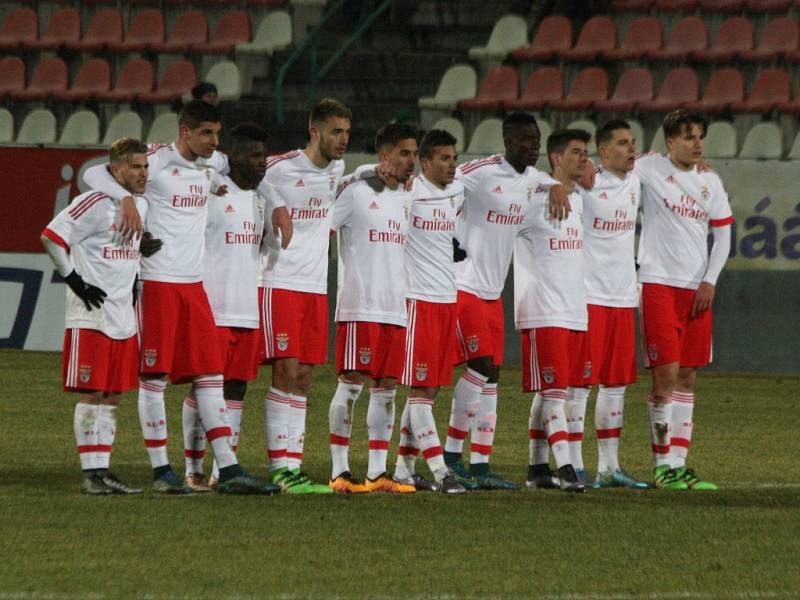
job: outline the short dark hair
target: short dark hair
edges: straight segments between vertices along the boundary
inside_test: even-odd
[[[191,100],[182,107],[178,120],[179,126],[185,126],[191,129],[197,128],[201,123],[206,122],[217,123],[221,122],[221,112],[217,107],[201,100]]]
[[[309,128],[321,123],[332,117],[337,117],[341,118],[352,119],[352,111],[342,102],[333,98],[324,98],[312,108],[309,117]]]
[[[266,145],[268,137],[266,131],[254,123],[250,122],[245,122],[237,125],[232,129],[230,134],[231,144],[231,149],[234,150],[241,145],[252,142],[259,142]]]
[[[621,119],[611,119],[602,125],[596,132],[595,137],[596,143],[598,146],[610,142],[613,136],[613,132],[620,129],[631,130],[630,124],[626,121]]]
[[[505,117],[502,124],[502,129],[503,139],[514,133],[522,126],[529,125],[533,125],[538,130],[538,124],[535,117],[532,114],[523,112],[512,112]]]
[[[552,132],[547,141],[547,150],[548,156],[552,153],[562,153],[571,141],[578,140],[588,144],[591,138],[591,134],[585,130],[579,129],[561,129]]]
[[[665,139],[679,136],[683,130],[684,126],[689,127],[693,125],[699,125],[702,130],[701,138],[705,138],[708,127],[708,123],[704,116],[700,113],[683,108],[679,108],[668,114],[666,117],[662,127],[664,133]]]
[[[420,158],[429,159],[433,157],[434,147],[455,146],[457,142],[456,138],[448,132],[443,130],[432,129],[426,133],[422,140],[418,153]]]
[[[393,148],[401,141],[407,139],[412,139],[416,140],[418,135],[416,128],[411,125],[396,123],[390,123],[379,129],[375,138],[375,148],[376,152],[387,147]]]
[[[123,162],[130,162],[131,158],[133,154],[147,154],[148,150],[147,145],[137,139],[129,137],[125,137],[117,140],[110,145],[109,150],[109,162],[112,164],[119,164]]]
[[[191,94],[193,99],[202,99],[202,97],[208,93],[218,94],[218,90],[215,84],[208,82],[200,82],[191,89]]]

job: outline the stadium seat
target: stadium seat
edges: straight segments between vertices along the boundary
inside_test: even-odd
[[[529,45],[515,49],[511,54],[514,59],[521,62],[539,61],[547,61],[553,58],[556,52],[567,50],[572,47],[572,27],[568,18],[560,15],[552,15],[544,18],[535,33],[532,41]]]
[[[693,11],[697,6],[699,0],[656,0],[655,6],[657,11],[664,12],[676,12],[680,13]]]
[[[123,137],[131,137],[137,139],[141,139],[142,133],[142,121],[140,116],[134,112],[130,111],[123,111],[118,113],[112,118],[107,127],[105,133],[102,143],[106,146]]]
[[[149,144],[158,143],[171,143],[177,139],[178,131],[178,115],[173,112],[167,112],[159,115],[155,118],[150,128],[145,142]]]
[[[242,84],[240,71],[234,62],[226,61],[222,61],[213,65],[204,78],[205,81],[215,84],[218,90],[218,97],[220,101],[239,100],[242,93]]]
[[[0,50],[17,50],[21,48],[24,42],[35,41],[38,37],[38,14],[33,10],[26,7],[21,7],[13,10],[7,15],[4,21],[2,29],[0,29]]]
[[[25,65],[23,61],[17,57],[10,56],[0,59],[0,100],[2,100],[12,92],[17,92],[23,90],[25,86]]]
[[[779,112],[790,114],[800,114],[800,91],[792,100],[779,104],[777,108]],[[1,90],[0,93],[1,96]]]
[[[664,136],[663,127],[658,127],[651,142],[649,149],[650,152],[655,152],[665,154],[667,150]]]
[[[722,25],[712,45],[708,49],[694,51],[691,55],[693,59],[703,62],[725,62],[732,61],[741,53],[753,49],[754,29],[752,21],[745,17],[729,17]]]
[[[794,141],[790,150],[787,156],[787,160],[800,160],[800,131],[795,137]]]
[[[96,52],[104,50],[109,44],[122,42],[123,36],[123,23],[121,15],[116,9],[110,8],[100,10],[94,13],[84,36],[78,41],[65,43],[66,49],[82,52]]]
[[[781,129],[775,123],[767,122],[763,122],[757,124],[750,129],[747,134],[738,157],[744,159],[769,160],[777,160],[781,158],[783,151],[783,146]]]
[[[459,108],[467,110],[496,110],[500,108],[504,101],[516,99],[518,97],[519,79],[516,69],[510,66],[503,65],[494,68],[488,73],[476,97],[463,100],[458,103]]]
[[[86,110],[81,110],[70,115],[66,123],[58,141],[58,145],[81,146],[99,144],[100,136],[100,127],[98,117],[93,112]]]
[[[154,83],[153,67],[150,62],[144,59],[133,59],[124,65],[119,74],[115,86],[111,90],[97,94],[97,99],[104,102],[133,102],[138,95],[152,91]]]
[[[49,57],[41,60],[36,66],[28,86],[24,89],[9,92],[9,96],[14,100],[35,101],[45,100],[55,92],[67,90],[68,84],[67,66],[59,57]]]
[[[649,52],[660,49],[663,43],[663,31],[661,21],[655,17],[645,16],[636,19],[631,23],[624,36],[619,48],[604,50],[600,55],[607,60],[637,60],[642,58]]]
[[[664,80],[657,96],[654,100],[641,103],[639,109],[646,112],[670,112],[687,104],[698,100],[700,87],[697,74],[692,68],[682,67],[670,71]]]
[[[800,44],[800,28],[793,18],[784,16],[775,18],[768,22],[761,34],[760,42],[757,47],[739,54],[739,59],[749,61],[772,61],[796,50]]]
[[[630,112],[636,110],[641,103],[653,100],[654,86],[653,77],[648,69],[639,67],[626,70],[621,76],[610,99],[596,101],[594,105],[596,110],[608,112]]]
[[[689,109],[712,113],[719,113],[725,111],[733,104],[744,99],[744,80],[740,71],[733,68],[725,68],[720,70],[713,72],[701,100],[686,104]]]
[[[561,71],[558,67],[544,66],[538,68],[531,73],[521,97],[504,102],[504,108],[508,110],[536,110],[544,108],[554,101],[563,99],[563,76]]]
[[[181,60],[169,65],[164,71],[156,90],[138,94],[137,99],[139,102],[151,104],[162,103],[168,103],[179,99],[185,94],[189,92],[197,83],[197,73],[193,64],[186,60]]]
[[[31,111],[25,118],[22,123],[16,142],[20,144],[51,144],[55,142],[56,136],[56,119],[52,112],[46,109],[39,108]]]
[[[635,151],[637,155],[642,154],[644,150],[645,133],[642,125],[637,119],[626,118],[625,121],[629,124],[631,133],[634,139]]]
[[[85,101],[95,97],[98,93],[107,92],[111,85],[111,70],[107,61],[99,58],[92,58],[82,64],[71,87],[64,91],[53,92],[54,100],[73,102]]]
[[[734,112],[765,113],[774,109],[779,105],[789,101],[791,96],[791,82],[786,72],[782,69],[775,68],[760,72],[750,92],[745,100],[730,105]]]
[[[485,155],[498,153],[504,151],[504,145],[502,135],[502,121],[497,118],[491,118],[481,121],[475,129],[466,152],[468,154],[480,154]]]
[[[700,4],[699,8],[702,13],[719,12],[741,12],[745,4],[745,0],[700,0]]]
[[[116,52],[141,52],[147,50],[154,44],[163,43],[165,36],[165,25],[164,18],[161,11],[149,9],[142,11],[135,16],[125,37],[124,41],[109,43],[109,50]]]
[[[7,108],[0,108],[0,143],[9,143],[13,141],[14,133],[14,119],[12,114]]]
[[[578,73],[566,97],[562,100],[556,100],[551,103],[552,108],[562,111],[571,110],[579,111],[589,109],[597,100],[605,100],[608,96],[608,88],[609,84],[608,77],[604,70],[598,67],[587,67]]]
[[[187,53],[193,45],[205,43],[208,39],[208,23],[204,12],[193,10],[179,14],[170,33],[163,42],[151,44],[151,48],[156,52],[163,53]]]
[[[79,42],[81,31],[81,22],[79,12],[71,8],[65,8],[54,13],[48,22],[45,32],[39,39],[27,41],[23,43],[23,48],[27,50],[58,51],[68,44]]]
[[[588,20],[582,29],[574,48],[556,51],[558,58],[569,61],[595,61],[603,51],[615,48],[616,42],[616,28],[612,19],[607,16],[594,16]]]
[[[735,127],[729,122],[720,121],[711,123],[708,127],[707,133],[704,144],[703,156],[706,158],[732,158],[736,156],[737,150],[737,135]]]
[[[652,60],[681,62],[686,60],[693,52],[706,49],[708,45],[708,29],[705,23],[700,17],[689,16],[681,19],[672,31],[664,48],[648,52],[647,57]]]
[[[289,47],[292,42],[292,27],[291,18],[288,12],[280,10],[268,13],[261,21],[252,42],[237,44],[235,52],[245,54],[260,54],[271,55],[275,52]]]
[[[544,119],[537,118],[537,123],[540,133],[540,150],[538,159],[535,166],[539,170],[545,172],[550,172],[551,168],[546,150],[547,145],[547,141],[553,129],[551,123]]]
[[[594,137],[597,127],[593,121],[586,119],[580,119],[570,123],[565,127],[568,129],[580,129],[586,131],[591,134],[592,138],[587,145],[588,153],[593,156],[597,155],[597,149]]]
[[[241,11],[231,11],[225,13],[220,19],[216,30],[210,41],[202,43],[193,44],[191,49],[196,52],[212,54],[226,54],[233,51],[237,44],[251,42],[251,30],[250,19],[247,12]]]
[[[611,3],[610,9],[614,11],[647,12],[652,8],[656,0],[613,0]]]
[[[763,13],[767,12],[778,13],[787,13],[793,0],[747,0],[747,9],[755,13]]]
[[[421,97],[418,101],[419,108],[429,109],[452,110],[456,108],[458,101],[475,96],[477,91],[477,74],[471,65],[454,65],[445,72],[433,97]]]
[[[457,119],[450,117],[445,117],[445,118],[438,120],[430,129],[444,130],[451,134],[456,140],[455,148],[457,153],[463,152],[465,140],[465,133],[463,124]]]
[[[246,0],[247,5],[259,6],[282,7],[287,3],[287,0]]]
[[[486,46],[469,48],[469,58],[473,60],[501,60],[513,50],[527,44],[527,21],[518,15],[505,15],[496,22],[488,40]]]

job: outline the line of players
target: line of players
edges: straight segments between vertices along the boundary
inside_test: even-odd
[[[136,245],[113,228],[120,222],[137,228],[141,210],[151,247],[141,246],[139,413],[158,492],[175,493],[211,490],[201,471],[206,440],[215,450],[212,486],[229,493],[413,492],[422,488],[460,494],[466,487],[517,488],[488,467],[497,417],[497,391],[504,333],[500,296],[515,245],[516,313],[523,340],[526,391],[539,390],[531,410],[531,455],[528,486],[582,490],[580,444],[588,384],[602,383],[598,403],[600,454],[597,485],[643,486],[619,468],[616,448],[621,425],[624,385],[634,378],[632,307],[636,303],[632,240],[640,185],[633,174],[633,144],[625,122],[612,123],[597,134],[603,165],[591,196],[625,202],[608,215],[610,202],[603,203],[599,269],[584,269],[584,254],[591,263],[590,235],[584,253],[582,196],[574,184],[585,168],[587,133],[558,131],[547,144],[554,179],[535,171],[540,136],[533,116],[516,113],[504,122],[505,154],[456,166],[455,139],[441,131],[428,132],[419,149],[422,175],[412,178],[417,154],[416,131],[392,124],[379,131],[375,144],[382,164],[341,181],[352,113],[339,102],[327,99],[311,111],[309,147],[268,159],[265,177],[266,137],[256,126],[235,127],[229,157],[218,153],[219,112],[202,102],[188,104],[180,116],[180,139],[142,155],[143,147],[112,148],[110,167],[96,167],[85,175],[94,191],[77,198],[45,231],[43,240],[69,285],[64,364],[66,389],[89,391],[76,406],[75,425],[87,493],[137,492],[109,473],[108,409],[131,384],[130,356],[136,354],[130,319],[133,310],[121,300],[135,277]],[[328,485],[317,484],[301,471],[306,404],[314,364],[325,362],[327,339],[327,256],[330,230],[337,230],[339,254],[336,361],[339,383],[329,410],[332,477]],[[258,362],[272,364],[272,386],[264,401],[271,484],[261,483],[239,468],[235,454],[247,381],[256,378]],[[671,456],[669,402],[685,391],[668,389],[670,374],[656,384],[656,365],[650,411],[657,455],[656,485],[671,488],[703,484]],[[167,461],[164,392],[166,381],[194,383],[182,406],[187,477],[181,482]],[[347,460],[354,405],[366,379],[372,379],[368,404],[369,470],[363,483],[352,478]],[[604,322],[609,341],[591,346],[591,359],[579,351],[587,321],[584,283],[599,272],[621,276],[603,288],[589,324]],[[468,363],[456,386],[445,448],[440,445],[431,408],[439,387],[450,383],[455,361]],[[402,416],[397,466],[391,478],[385,466],[395,418],[396,380],[412,388]],[[684,115],[667,140],[704,137],[704,124]],[[651,360],[670,358],[668,340],[652,341],[645,331]],[[92,272],[94,260],[117,275],[105,304],[99,284],[109,287],[113,279]],[[415,459],[421,450],[436,480],[430,483],[415,472]],[[671,361],[672,386],[685,384],[685,371]],[[472,433],[469,470],[461,460],[463,441]],[[556,479],[546,465],[550,445],[560,471]],[[107,326],[125,312],[128,327],[112,332]],[[95,231],[76,226],[90,223],[92,211],[102,216]],[[101,331],[105,346],[86,336],[84,329]],[[132,197],[143,192],[142,171],[147,175],[147,203]],[[125,273],[107,261],[127,260]],[[612,364],[592,370],[609,355]],[[267,213],[274,227],[262,227]]]

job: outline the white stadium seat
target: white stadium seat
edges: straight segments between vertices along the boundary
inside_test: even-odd
[[[782,154],[782,134],[780,129],[775,123],[767,122],[762,122],[752,127],[747,133],[738,158],[756,159],[761,160],[777,160],[781,158]]]
[[[704,145],[704,157],[709,158],[731,158],[736,156],[737,148],[737,136],[735,127],[730,123],[722,121],[714,122],[709,125]]]
[[[59,145],[77,146],[98,145],[100,140],[100,126],[98,117],[94,112],[86,110],[81,110],[70,115],[65,125],[58,142]]]
[[[469,65],[456,65],[449,68],[442,77],[435,95],[431,97],[421,97],[418,102],[419,107],[423,109],[454,110],[459,100],[474,97],[477,92],[477,76],[473,67]]]
[[[33,109],[25,118],[22,123],[16,142],[22,144],[53,144],[56,139],[56,119],[52,112],[46,109]]]
[[[503,152],[504,148],[502,133],[502,121],[497,118],[489,118],[480,122],[474,131],[467,150],[466,154],[493,154]]]
[[[230,61],[223,61],[215,64],[210,68],[204,80],[214,84],[218,90],[218,97],[220,101],[240,100],[242,92],[242,82],[240,72],[236,64]]]
[[[517,15],[506,15],[498,20],[494,26],[486,46],[480,47],[474,47],[469,50],[469,58],[475,60],[502,60],[510,51],[528,44],[528,29],[526,20]]]
[[[236,45],[236,52],[244,54],[258,54],[271,55],[276,51],[283,50],[292,44],[292,24],[290,15],[285,11],[272,11],[263,18],[251,42]]]
[[[4,108],[0,108],[0,143],[7,143],[13,141],[14,129],[14,119],[12,113],[8,110]]]
[[[456,138],[456,151],[459,153],[463,152],[465,141],[465,133],[463,124],[457,119],[451,117],[447,117],[437,121],[431,128],[432,129],[445,130]]]
[[[156,117],[151,126],[147,136],[146,143],[150,144],[155,143],[170,143],[176,140],[178,133],[178,114],[171,112],[167,112],[161,114]]]
[[[108,124],[103,141],[103,145],[109,145],[120,138],[127,137],[131,137],[137,139],[141,139],[142,135],[142,121],[138,114],[131,111],[124,111],[115,115]]]

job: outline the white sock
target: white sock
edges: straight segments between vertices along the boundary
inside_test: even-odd
[[[567,400],[565,404],[565,412],[567,420],[568,438],[570,453],[570,462],[576,470],[582,470],[584,467],[582,456],[582,444],[584,437],[584,427],[585,415],[590,388],[578,387],[570,387],[567,391]]]
[[[98,434],[98,406],[93,404],[78,402],[75,406],[73,423],[82,471],[83,470],[102,468],[98,465],[98,447],[99,443]]]
[[[550,445],[557,468],[570,464],[570,454],[565,409],[567,394],[567,389],[549,389],[542,391],[542,423]]]
[[[98,410],[97,424],[98,438],[98,468],[107,469],[110,467],[110,458],[116,434],[117,412],[117,406],[111,405],[99,405]]]
[[[151,379],[146,380],[140,379],[139,383],[138,406],[139,417],[145,443],[152,467],[156,468],[168,465],[169,461],[167,454],[167,424],[164,394],[167,384],[165,380]]]
[[[669,453],[671,442],[671,401],[655,403],[652,393],[648,398],[648,417],[651,439],[651,445],[654,457],[654,463],[656,467],[664,465],[669,465]]]
[[[401,418],[400,438],[396,465],[395,470],[395,476],[400,479],[406,479],[415,473],[415,467],[416,459],[419,453],[419,449],[414,438],[411,425],[409,399],[407,399]]]
[[[206,434],[206,438],[211,445],[214,453],[214,459],[220,470],[239,463],[230,443],[231,431],[227,409],[225,404],[223,388],[224,383],[223,376],[219,375],[209,375],[195,378],[193,382],[192,393],[196,400],[201,423]]]
[[[672,404],[671,427],[672,433],[670,446],[669,461],[670,466],[674,468],[680,468],[685,466],[688,453],[692,438],[693,424],[694,393],[672,392]]]
[[[290,470],[299,469],[302,464],[304,445],[305,422],[307,407],[307,401],[306,397],[294,394],[289,394],[289,414],[288,431],[289,435],[287,447],[287,465]]]
[[[268,450],[270,471],[288,467],[287,452],[289,433],[289,398],[287,393],[271,386],[264,401],[265,423],[265,434]]]
[[[329,419],[330,447],[332,462],[332,468],[331,479],[334,479],[344,472],[349,471],[349,446],[352,429],[353,413],[354,406],[363,388],[362,384],[349,383],[339,379],[338,384],[329,408]]]
[[[492,452],[497,419],[497,383],[485,383],[480,398],[480,405],[472,424],[471,431],[470,464],[488,463]]]
[[[411,430],[420,449],[427,463],[437,482],[441,481],[448,471],[443,458],[443,450],[440,443],[432,410],[433,400],[421,397],[413,397],[409,396],[408,400],[411,425]]]
[[[445,451],[461,454],[463,450],[463,445],[473,423],[477,411],[481,402],[481,393],[488,378],[467,367],[456,384],[454,390],[450,417],[445,446]]]
[[[595,414],[595,422],[598,450],[598,473],[612,473],[620,468],[618,451],[621,432],[623,425],[623,417],[625,386],[608,387],[601,385],[597,396]]]
[[[184,400],[182,404],[182,418],[184,445],[185,467],[185,472],[187,476],[191,474],[203,474],[204,470],[203,463],[205,454],[206,438],[200,419],[196,400],[190,393]]]
[[[373,480],[386,472],[388,452],[392,437],[395,415],[395,402],[396,388],[371,388],[367,416],[368,446],[368,468],[367,477]]]
[[[543,427],[542,414],[542,397],[540,393],[536,392],[533,397],[529,414],[529,465],[549,464],[549,443]]]
[[[241,423],[244,401],[226,399],[225,402],[228,412],[228,416],[231,429],[230,445],[234,452],[238,454],[238,450],[240,437]],[[212,477],[219,479],[219,467],[215,459],[212,465]]]

